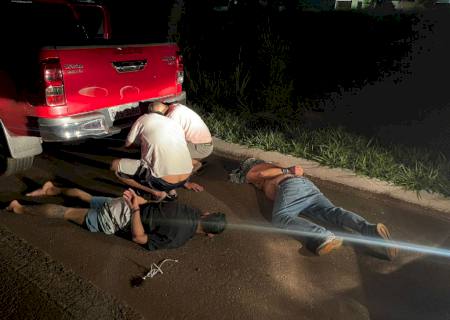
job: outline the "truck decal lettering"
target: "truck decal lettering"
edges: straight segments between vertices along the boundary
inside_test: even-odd
[[[65,70],[84,69],[84,65],[82,64],[65,64],[64,67]]]

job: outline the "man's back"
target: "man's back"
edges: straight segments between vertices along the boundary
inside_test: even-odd
[[[273,177],[267,178],[263,178],[259,176],[260,173],[268,169],[275,168],[280,168],[272,163],[260,163],[253,166],[248,172],[246,176],[247,183],[251,183],[259,189],[263,190],[267,198],[273,201],[275,199],[277,191],[277,187],[281,181],[294,176],[293,174],[281,174]]]
[[[188,107],[181,104],[174,104],[170,106],[167,116],[175,121],[180,124],[183,129],[185,133],[185,137],[186,141],[196,144],[205,143],[210,143],[212,139],[209,129],[199,115]]]
[[[180,125],[173,120],[156,113],[152,113],[141,116],[135,123],[128,136],[127,142],[132,143],[139,137],[141,145],[141,157],[149,168],[153,176],[157,178],[167,176],[185,174],[190,174],[192,170],[192,163],[188,148],[185,140],[184,133]]]
[[[200,210],[175,202],[170,203],[148,204],[142,209],[141,216],[145,230],[148,235],[147,249],[151,250],[176,248],[181,246],[194,236],[197,230],[198,222],[201,214]]]

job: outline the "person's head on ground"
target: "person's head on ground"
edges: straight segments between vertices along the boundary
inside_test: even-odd
[[[198,228],[198,233],[203,233],[211,237],[214,235],[222,233],[226,229],[227,223],[226,215],[221,212],[216,212],[212,213],[206,212],[201,215],[200,218]]]
[[[150,104],[149,108],[149,112],[158,113],[165,115],[169,108],[169,106],[163,102],[157,101]]]

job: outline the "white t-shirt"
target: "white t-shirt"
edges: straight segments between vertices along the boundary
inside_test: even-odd
[[[208,128],[204,122],[198,114],[186,106],[181,104],[172,104],[169,109],[167,116],[175,121],[180,124],[184,131],[185,135],[186,141],[193,143],[193,144],[208,143],[212,142],[212,138],[210,132]]]
[[[135,121],[128,135],[127,140],[129,144],[133,143],[137,138],[140,140],[141,148],[141,159],[151,172],[153,176],[158,178],[170,175],[186,174],[190,174],[193,168],[192,162],[185,138],[183,130],[179,124],[173,120],[157,113],[150,113],[142,116]]]

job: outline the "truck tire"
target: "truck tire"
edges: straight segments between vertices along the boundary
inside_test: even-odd
[[[0,141],[0,175],[11,175],[31,168],[33,164],[34,156],[16,159],[9,157],[9,153],[4,143]]]
[[[12,175],[16,173],[24,171],[31,168],[33,164],[34,157],[29,157],[17,159],[15,159],[8,157],[6,162],[6,170],[1,174],[8,176],[8,175]]]

